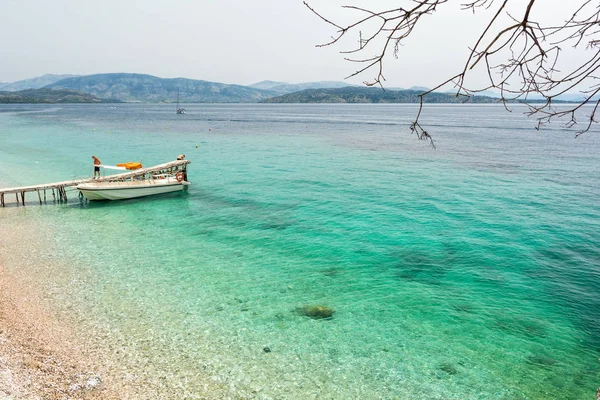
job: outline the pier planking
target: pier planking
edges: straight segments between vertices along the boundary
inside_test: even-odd
[[[143,168],[129,171],[124,173],[105,176],[97,179],[91,178],[87,178],[58,182],[18,187],[0,189],[0,205],[4,207],[8,198],[6,195],[15,194],[16,203],[25,205],[25,194],[36,192],[38,196],[38,199],[41,205],[46,201],[46,192],[52,190],[53,201],[67,201],[67,188],[73,188],[82,183],[91,182],[105,182],[120,181],[154,173],[173,173],[179,170],[185,170],[189,160],[178,160],[166,163],[147,168]],[[42,202],[42,190],[44,199]]]

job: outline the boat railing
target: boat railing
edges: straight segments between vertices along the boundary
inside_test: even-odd
[[[160,179],[171,178],[175,176],[174,174],[170,173],[163,173],[161,174],[153,174],[150,176],[154,179]]]
[[[182,158],[177,160],[147,168],[141,168],[136,170],[132,170],[122,174],[106,175],[99,177],[94,177],[57,182],[25,186],[6,188],[0,188],[0,204],[3,208],[6,204],[6,195],[15,195],[16,205],[20,204],[25,205],[25,193],[35,193],[40,204],[47,201],[46,191],[50,191],[54,201],[67,201],[67,192],[75,190],[77,186],[84,183],[103,182],[121,182],[129,180],[140,179],[154,175],[167,175],[176,176],[177,173],[182,172],[186,176],[187,170],[186,166],[191,162]]]

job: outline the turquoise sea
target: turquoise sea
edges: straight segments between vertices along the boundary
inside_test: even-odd
[[[140,380],[156,391],[156,399],[173,390],[179,398],[328,399],[593,399],[600,384],[600,140],[598,127],[577,139],[559,123],[538,130],[517,105],[511,114],[498,105],[426,105],[423,121],[438,144],[435,150],[411,135],[408,126],[416,111],[415,105],[187,105],[187,115],[176,115],[172,105],[136,105],[0,106],[0,186],[14,186],[64,180],[92,175],[91,156],[96,155],[106,164],[142,160],[145,167],[170,161],[183,152],[190,161],[188,193],[108,203],[83,203],[72,193],[68,204],[36,205],[36,197],[24,208],[13,203],[0,211],[5,226],[36,222],[52,240],[51,248],[39,249],[33,240],[27,246],[28,262],[13,261],[8,268],[39,280],[45,295],[118,365],[125,379]],[[323,305],[336,310],[331,319],[312,319],[297,312],[305,305]]]

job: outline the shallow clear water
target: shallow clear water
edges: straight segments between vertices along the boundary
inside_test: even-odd
[[[108,164],[141,160],[148,166],[172,160],[181,152],[190,160],[188,193],[110,203],[80,203],[73,194],[68,205],[10,207],[0,210],[0,216],[15,222],[33,219],[55,227],[56,249],[70,255],[75,265],[55,266],[51,274],[73,276],[69,288],[47,282],[56,301],[114,351],[127,353],[130,371],[184,390],[192,397],[206,389],[205,382],[228,388],[229,394],[256,398],[415,399],[591,399],[600,383],[600,151],[598,132],[590,132],[577,139],[557,125],[538,132],[518,108],[510,114],[498,106],[427,105],[424,121],[437,142],[437,151],[414,139],[407,127],[417,108],[409,105],[193,105],[183,117],[168,106],[150,105],[96,106],[3,106],[0,111],[0,183],[8,187],[91,175],[91,154]],[[325,305],[336,310],[332,320],[313,320],[295,312],[304,305]]]

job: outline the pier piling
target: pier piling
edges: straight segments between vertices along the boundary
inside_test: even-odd
[[[105,176],[97,179],[91,178],[75,179],[75,180],[52,183],[28,186],[8,188],[0,189],[0,206],[6,207],[5,194],[9,194],[14,193],[17,205],[21,204],[25,205],[25,197],[27,192],[37,192],[39,202],[42,204],[46,202],[46,190],[52,190],[53,201],[68,202],[67,189],[76,189],[78,184],[92,182],[115,182],[142,177],[148,174],[163,174],[167,173],[174,174],[179,171],[186,173],[186,166],[191,162],[187,160],[177,160],[148,168],[142,168],[135,170],[131,170],[125,173]],[[42,201],[40,190],[44,190],[44,201]]]

